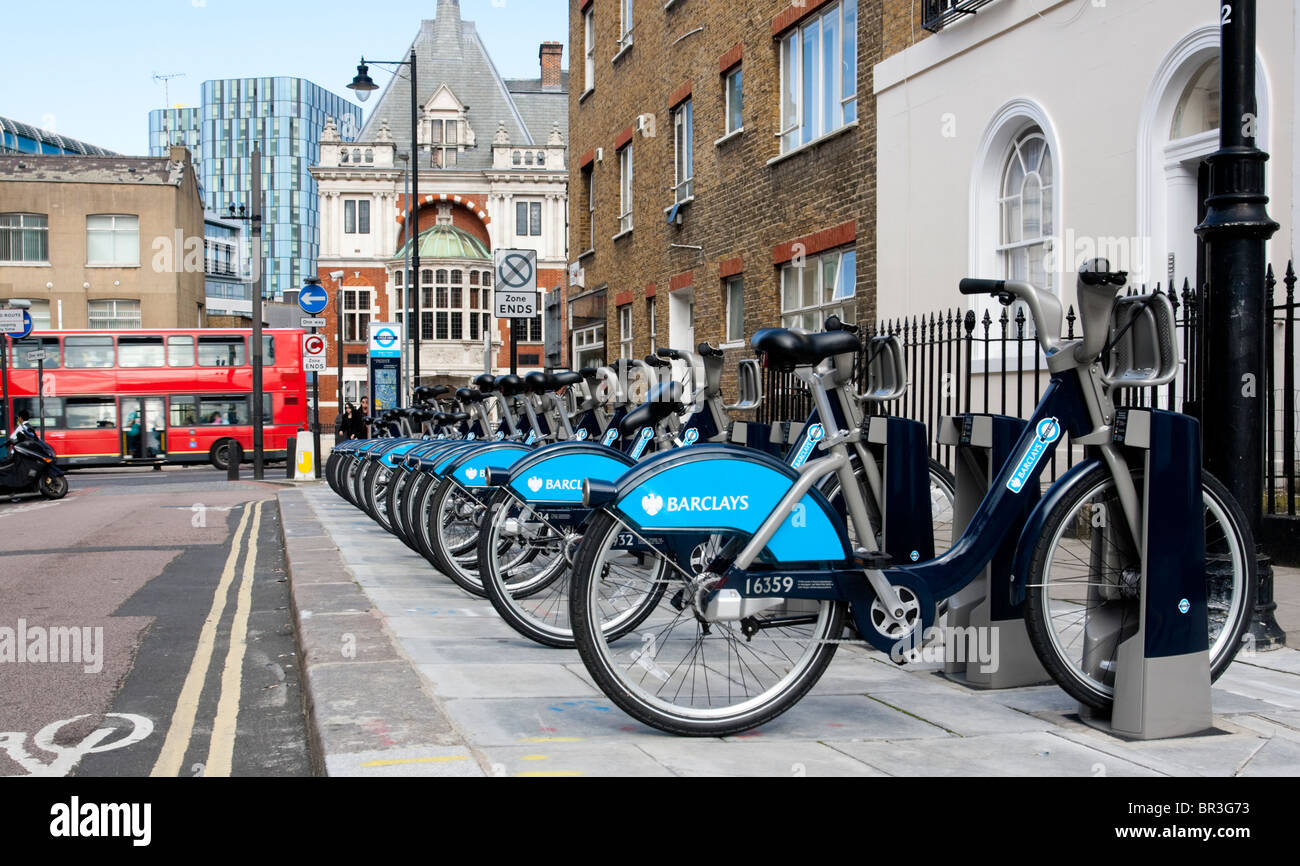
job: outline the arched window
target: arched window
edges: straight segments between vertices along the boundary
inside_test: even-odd
[[[538,152],[536,156],[536,162],[538,166],[545,165],[545,152]]]
[[[521,152],[515,150],[512,155],[512,163],[517,166],[521,164],[522,158]]]
[[[436,282],[440,285],[446,285],[449,280],[448,271],[444,269],[440,269],[437,271]]]
[[[462,285],[464,282],[464,275],[462,271],[458,269],[450,271],[450,282],[454,285]]]
[[[365,154],[365,162],[368,164],[374,164],[374,153],[373,149],[366,149]]]
[[[1220,120],[1220,61],[1216,56],[1206,62],[1194,73],[1184,89],[1175,108],[1170,130],[1170,141],[1218,129]]]
[[[403,287],[404,283],[404,272],[399,270],[394,272],[393,274],[395,286],[399,288]]]
[[[534,163],[534,156],[533,152],[527,152],[525,155],[525,164],[528,166],[532,166]]]
[[[340,164],[347,164],[349,161],[349,151],[345,148],[341,149],[340,156]]]
[[[479,271],[470,271],[469,275],[470,281],[470,286],[479,286]]]
[[[357,164],[361,164],[362,160],[361,150],[358,148],[352,150],[352,161]]]
[[[434,275],[432,269],[422,269],[421,276],[421,285],[432,285],[434,281]]]
[[[1038,127],[1030,126],[1013,141],[1003,167],[999,206],[1001,218],[998,251],[1004,263],[1005,278],[1027,282],[1042,289],[1057,290],[1054,268],[1047,267],[1053,232],[1054,184],[1053,160],[1045,137]]]

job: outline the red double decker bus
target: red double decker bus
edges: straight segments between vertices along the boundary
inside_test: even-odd
[[[9,376],[10,414],[27,409],[37,430],[44,423],[45,437],[65,466],[152,465],[207,462],[226,469],[232,444],[237,441],[249,456],[253,446],[251,330],[199,329],[195,330],[67,331],[37,333],[24,340],[10,341]],[[263,335],[263,390],[264,448],[267,459],[285,459],[288,439],[309,425],[306,376],[302,370],[302,330],[264,330]],[[29,357],[37,350],[44,350],[43,417],[38,396],[38,363]]]

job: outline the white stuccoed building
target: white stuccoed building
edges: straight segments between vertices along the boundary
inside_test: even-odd
[[[1025,279],[1060,291],[1067,306],[1075,302],[1073,272],[1080,259],[1099,254],[1132,273],[1133,284],[1197,283],[1199,202],[1206,196],[1201,160],[1218,148],[1218,93],[1219,5],[1205,0],[939,0],[938,7],[975,9],[878,64],[873,71],[878,113],[878,305],[882,319],[946,308],[1001,311],[989,299],[960,297],[956,283],[964,276]],[[1294,251],[1300,188],[1295,141],[1298,93],[1296,55],[1300,24],[1296,0],[1262,0],[1258,4],[1258,143],[1271,157],[1267,170],[1268,213],[1283,226],[1269,246],[1269,260],[1282,269]]]

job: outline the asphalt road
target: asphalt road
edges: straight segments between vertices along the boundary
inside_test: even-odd
[[[311,773],[274,485],[226,482],[224,473],[201,468],[185,469],[75,472],[70,478],[72,493],[62,502],[0,498],[0,775],[148,776],[307,775]]]

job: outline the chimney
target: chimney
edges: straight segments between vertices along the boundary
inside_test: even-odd
[[[544,90],[560,90],[563,84],[562,69],[563,44],[559,42],[545,42],[541,44],[539,52],[541,68],[541,82]]]
[[[180,165],[186,165],[190,163],[190,153],[186,147],[178,145],[172,145],[169,150],[169,157],[171,162]]]

